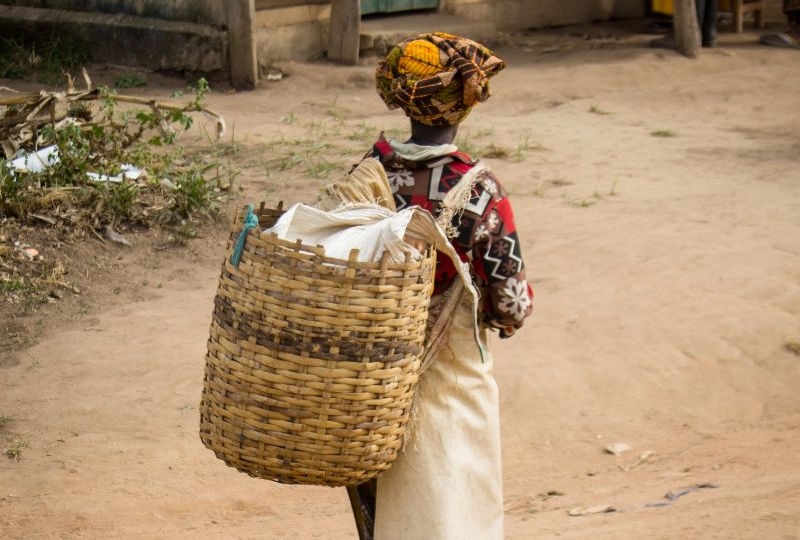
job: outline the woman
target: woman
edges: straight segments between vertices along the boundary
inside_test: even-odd
[[[458,127],[474,105],[489,98],[489,79],[505,67],[504,62],[481,44],[453,35],[437,32],[412,37],[395,46],[376,69],[376,87],[389,109],[401,108],[410,119],[410,138],[403,142],[380,137],[366,157],[377,158],[383,165],[398,209],[417,204],[438,217],[481,293],[479,306],[460,284],[454,264],[441,257],[438,266],[430,316],[448,322],[444,337],[420,379],[411,438],[393,465],[379,479],[348,490],[361,540],[462,540],[466,538],[503,539],[503,507],[498,395],[492,372],[492,360],[485,348],[487,330],[496,330],[503,339],[512,336],[531,312],[533,293],[526,280],[519,239],[510,202],[496,177],[481,163],[457,149],[455,142]],[[461,202],[453,201],[456,192],[467,195]]]

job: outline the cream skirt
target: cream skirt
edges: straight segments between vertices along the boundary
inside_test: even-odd
[[[492,374],[492,360],[487,351],[482,354],[476,341],[473,316],[469,300],[465,299],[457,309],[446,341],[435,355],[428,369],[422,374],[417,392],[416,414],[412,422],[410,439],[390,469],[378,478],[375,540],[503,540],[503,503],[498,389]]]

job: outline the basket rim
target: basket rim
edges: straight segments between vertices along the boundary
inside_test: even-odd
[[[436,260],[437,252],[435,244],[428,246],[419,259],[412,258],[410,253],[406,253],[406,261],[400,262],[391,262],[388,250],[384,251],[379,261],[358,261],[359,250],[355,247],[351,250],[347,259],[330,256],[326,254],[324,246],[307,244],[300,239],[292,241],[280,238],[277,234],[266,229],[253,228],[248,231],[248,237],[254,237],[259,242],[273,244],[288,251],[307,256],[326,264],[362,269],[374,269],[379,268],[389,270],[396,270],[418,267],[423,267],[427,264]],[[248,248],[249,242],[245,242],[245,252]]]

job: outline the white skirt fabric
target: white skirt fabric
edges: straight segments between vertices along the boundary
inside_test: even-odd
[[[410,439],[390,469],[378,478],[375,540],[503,540],[503,500],[498,388],[492,373],[492,359],[484,347],[483,358],[476,337],[471,300],[467,295],[457,309],[445,343],[441,347],[420,379]],[[488,343],[482,334],[482,343]]]

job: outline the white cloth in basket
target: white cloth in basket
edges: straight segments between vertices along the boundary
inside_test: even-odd
[[[415,261],[422,258],[421,253],[402,239],[411,219],[420,219],[421,211],[410,209],[400,212],[394,212],[377,205],[344,206],[328,212],[303,204],[295,204],[270,228],[261,234],[274,233],[281,239],[291,241],[300,240],[307,245],[324,247],[326,256],[341,259],[348,259],[352,249],[359,249],[358,262],[374,262],[380,260],[384,252],[388,252],[391,262],[405,262],[407,252]],[[435,228],[428,233],[433,236],[436,234]],[[439,243],[446,244],[446,239],[442,238]],[[432,243],[437,243],[435,236]]]
[[[396,212],[374,204],[343,205],[329,212],[302,203],[291,206],[271,228],[264,230],[262,234],[276,234],[281,239],[289,241],[301,240],[306,245],[325,247],[325,256],[348,260],[351,250],[358,249],[358,262],[377,262],[387,252],[391,262],[400,263],[406,261],[406,254],[410,254],[413,260],[419,260],[423,255],[403,238],[408,238],[421,241],[454,260],[457,268],[463,266],[442,230],[436,224],[431,214],[418,207],[412,207]]]

